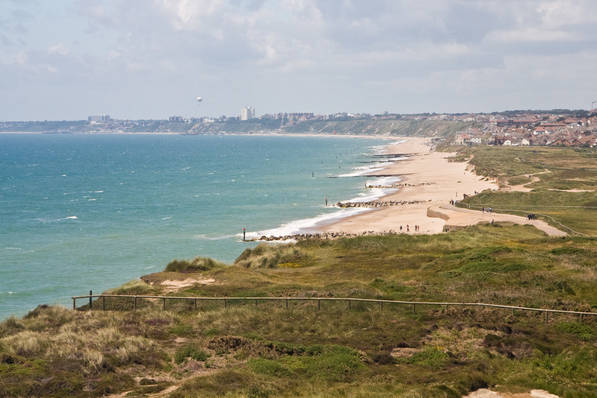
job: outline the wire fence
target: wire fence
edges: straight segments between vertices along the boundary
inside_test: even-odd
[[[226,309],[232,302],[253,302],[256,306],[261,302],[282,302],[288,309],[291,302],[315,302],[319,311],[322,302],[344,302],[349,310],[354,303],[368,303],[377,304],[380,310],[384,310],[384,305],[400,305],[409,306],[412,312],[417,312],[417,307],[428,306],[438,306],[446,308],[453,307],[479,307],[493,309],[502,309],[514,311],[521,311],[543,313],[546,323],[550,314],[565,314],[579,316],[581,320],[586,316],[590,317],[597,316],[597,312],[590,312],[518,306],[475,302],[445,302],[411,301],[376,299],[344,297],[204,297],[180,296],[134,295],[117,295],[107,294],[93,295],[91,290],[89,295],[77,296],[72,296],[73,310],[77,310],[77,300],[88,300],[87,310],[93,310],[95,297],[95,306],[97,310],[99,305],[102,310],[106,310],[106,299],[117,299],[130,302],[129,306],[123,309],[135,310],[139,307],[140,301],[145,300],[161,303],[163,309],[167,310],[167,301],[185,301],[196,310],[199,302],[220,303]]]

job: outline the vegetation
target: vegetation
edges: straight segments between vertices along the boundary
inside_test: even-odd
[[[190,302],[172,301],[165,312],[159,302],[141,299],[136,312],[125,299],[106,300],[107,311],[94,304],[94,311],[70,311],[62,308],[41,306],[22,319],[10,318],[0,324],[0,396],[98,396],[120,392],[135,396],[163,392],[175,397],[216,396],[243,397],[313,396],[350,397],[457,397],[484,386],[517,392],[539,387],[564,397],[597,397],[597,320],[552,314],[547,324],[539,314],[497,310],[429,307],[383,306],[354,302],[350,310],[344,302],[322,302],[320,311],[313,303],[291,302],[289,308],[274,302],[199,303],[197,310]],[[428,236],[388,236],[302,241],[294,245],[261,246],[245,251],[233,265],[225,267],[207,260],[177,261],[167,272],[151,274],[129,285],[129,289],[147,289],[156,294],[189,295],[362,297],[413,300],[477,301],[591,311],[597,308],[596,238],[583,237],[549,238],[530,226],[498,224],[473,226],[453,233]],[[163,280],[215,280],[171,292],[160,285]]]
[[[461,202],[462,206],[479,209],[483,207],[492,207],[495,211],[523,215],[533,213],[556,227],[574,235],[585,236],[597,236],[597,150],[592,148],[522,147],[494,147],[480,146],[467,148],[447,148],[451,150],[460,150],[454,160],[464,160],[469,159],[478,174],[496,178],[501,186],[523,185],[528,192],[510,191],[486,191],[478,195],[472,196]]]
[[[111,298],[74,312],[60,307],[40,306],[22,319],[10,318],[0,324],[0,396],[143,396],[153,394],[181,397],[302,397],[459,397],[484,386],[514,393],[540,387],[562,397],[597,397],[597,318],[552,314],[547,323],[539,313],[450,306],[446,308],[396,305],[379,306],[366,303],[322,302],[320,308],[311,302],[291,301],[287,309],[285,303],[265,301],[199,302],[172,300],[164,311],[162,302],[151,299]],[[478,173],[497,179],[504,190],[480,193],[461,202],[461,206],[482,207],[518,214],[534,213],[548,222],[571,233],[567,238],[550,238],[531,226],[496,224],[479,225],[444,234],[368,236],[330,240],[307,240],[291,245],[262,245],[246,250],[229,266],[211,259],[172,260],[162,272],[150,274],[110,291],[115,294],[260,297],[275,296],[379,298],[401,300],[483,302],[597,312],[597,193],[597,158],[593,149],[460,147],[453,161],[471,160]],[[176,292],[163,281],[186,281]],[[514,185],[527,191],[507,190]]]

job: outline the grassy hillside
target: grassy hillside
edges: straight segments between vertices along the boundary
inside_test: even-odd
[[[130,300],[108,299],[108,311],[71,311],[56,307],[40,307],[22,319],[10,319],[0,324],[0,396],[97,396],[119,392],[134,396],[161,392],[164,396],[293,397],[456,397],[483,386],[511,391],[527,391],[531,388],[544,388],[563,397],[597,397],[597,320],[554,314],[546,324],[540,315],[507,311],[454,308],[418,308],[414,314],[409,306],[351,305],[323,302],[320,311],[315,304],[292,303],[287,310],[282,303],[239,303],[224,308],[223,303],[200,304],[197,310],[187,302],[172,302],[164,312],[160,302],[140,301],[137,311],[123,310],[132,307]],[[261,246],[244,252],[231,267],[205,259],[172,261],[165,272],[148,275],[113,291],[117,293],[186,295],[360,297],[401,299],[477,301],[582,310],[597,310],[596,243],[594,237],[548,238],[532,227],[495,224],[472,227],[456,232],[431,236],[388,236],[302,242],[287,246]],[[171,281],[186,281],[188,286],[173,292]]]
[[[389,135],[406,136],[445,136],[464,129],[472,125],[470,122],[434,120],[375,120],[364,119],[362,120],[314,121],[302,122],[292,126],[285,127],[284,131],[290,133],[299,133],[352,134]]]
[[[444,136],[451,135],[472,125],[471,122],[434,120],[417,120],[403,119],[383,120],[361,119],[331,120],[313,120],[298,122],[292,125],[285,125],[279,120],[269,120],[253,119],[255,120],[243,121],[233,120],[208,124],[197,124],[191,129],[190,133],[217,133],[222,132],[237,133],[278,131],[284,133],[346,134],[386,135],[409,136]]]
[[[460,150],[455,160],[469,159],[478,174],[497,178],[501,186],[516,185],[523,185],[531,192],[486,192],[469,198],[461,204],[472,208],[491,207],[498,211],[519,214],[536,213],[547,222],[572,234],[593,236],[597,236],[597,149],[584,148],[530,147],[494,147],[480,146]]]

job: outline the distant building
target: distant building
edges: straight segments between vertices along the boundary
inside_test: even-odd
[[[241,110],[240,120],[245,121],[255,118],[255,109],[252,107],[246,106],[248,107],[243,107]]]
[[[105,114],[103,115],[96,115],[88,116],[88,122],[91,124],[105,123],[110,121],[111,119],[109,115]]]
[[[181,116],[170,116],[169,119],[170,122],[184,122],[184,118]]]

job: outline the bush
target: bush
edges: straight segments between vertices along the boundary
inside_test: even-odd
[[[176,363],[179,364],[183,362],[188,358],[193,359],[197,361],[204,361],[208,359],[210,355],[195,345],[187,345],[177,350],[174,358]]]
[[[408,360],[409,363],[421,365],[433,368],[440,368],[445,364],[448,359],[448,355],[443,351],[436,347],[427,347],[421,351],[416,353],[411,357]]]
[[[292,372],[278,361],[260,358],[256,359],[251,359],[248,363],[249,368],[254,372],[260,374],[277,377],[287,377],[292,375]]]
[[[234,264],[240,266],[247,268],[274,268],[284,264],[285,267],[291,267],[296,268],[311,264],[312,258],[305,251],[299,247],[291,245],[283,245],[273,246],[265,244],[261,244],[253,249],[247,249],[242,252],[240,256],[236,259]]]
[[[594,335],[593,329],[588,325],[577,322],[562,322],[556,325],[556,329],[559,331],[577,335],[582,339],[586,341],[592,339]]]
[[[224,267],[225,264],[214,260],[210,258],[197,257],[190,261],[188,260],[179,260],[175,259],[170,262],[166,267],[165,272],[172,272],[191,273],[196,272],[207,271],[216,268]]]

